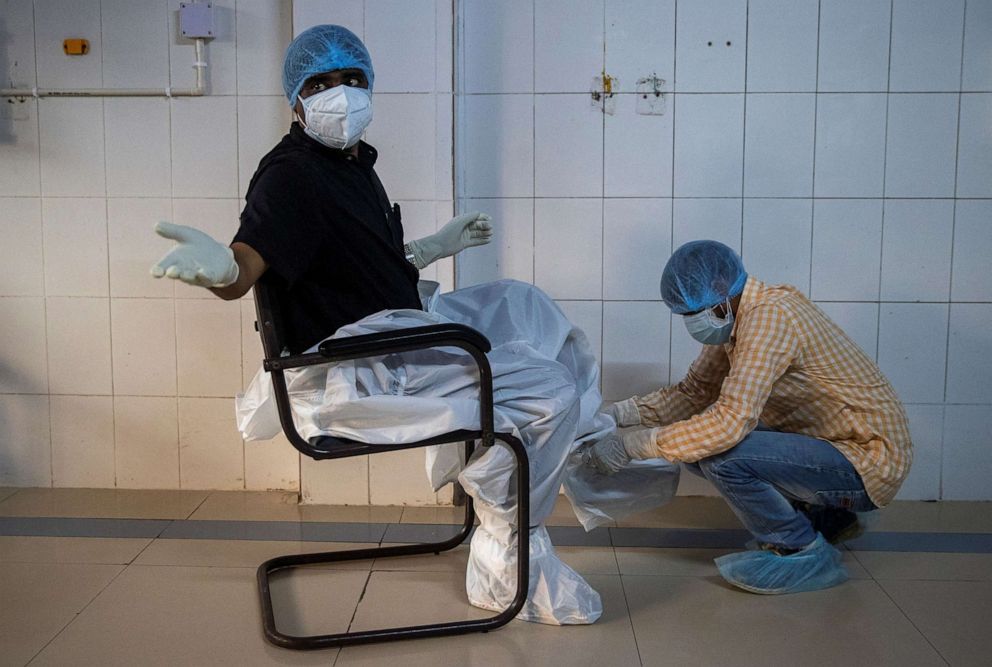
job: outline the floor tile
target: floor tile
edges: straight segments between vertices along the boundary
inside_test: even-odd
[[[870,516],[869,530],[874,531],[966,532],[992,532],[992,502],[941,501],[937,502],[907,501],[897,501]]]
[[[717,574],[716,566],[712,560],[716,557],[741,550],[740,548],[724,549],[692,548],[629,548],[617,547],[615,551],[621,574],[629,576],[682,576],[711,577]],[[850,552],[842,551],[843,559],[852,579],[870,579],[870,575],[861,564]]]
[[[731,664],[736,666],[781,664],[824,665],[944,665],[943,661],[874,580],[851,581],[829,590],[794,595],[760,596],[733,589],[716,575],[704,579],[692,577],[622,577],[641,658],[644,664],[709,665]]]
[[[254,568],[193,568],[132,565],[38,656],[34,665],[90,664],[97,665],[326,664],[334,659],[334,651],[294,652],[268,645],[262,637]],[[282,631],[292,633],[343,631],[346,627],[367,578],[366,572],[304,570],[273,579],[272,586],[275,615]]]
[[[212,493],[189,518],[196,520],[298,521],[377,523],[398,522],[404,508],[388,506],[352,506],[300,505],[297,492],[218,492]]]
[[[0,487],[0,502],[2,502],[6,499],[18,492],[20,489],[13,487]]]
[[[960,553],[873,552],[868,551],[852,551],[853,555],[875,579],[959,581],[992,581],[992,554]]]
[[[880,584],[902,610],[950,664],[955,666],[988,665],[992,647],[992,635],[989,631],[988,609],[992,604],[992,582],[882,581]]]
[[[246,567],[255,568],[265,561],[281,555],[339,551],[347,549],[372,548],[377,545],[370,543],[269,541],[193,539],[157,539],[134,562],[139,565],[161,565],[215,567]],[[325,564],[320,566],[334,569],[369,570],[372,560],[346,561]]]
[[[723,528],[738,529],[742,526],[725,501],[721,498],[679,496],[673,499],[669,504],[651,511],[632,515],[617,522],[619,527],[660,527],[683,528]]]
[[[372,571],[436,572],[464,575],[468,561],[469,547],[467,543],[436,555],[432,553],[428,554],[376,559],[372,565]]]
[[[99,564],[3,563],[0,567],[0,637],[0,661],[5,665],[24,665],[82,611],[124,567],[119,565]]]
[[[577,572],[585,577],[592,575],[619,575],[619,570],[613,547],[589,547],[555,546],[560,559]]]
[[[465,511],[463,507],[415,507],[410,506],[402,508],[401,523],[446,524],[459,524],[463,523]]]
[[[12,562],[57,563],[84,563],[127,564],[133,561],[138,554],[151,543],[152,539],[136,538],[41,537],[13,536],[0,536],[0,561]]]
[[[207,498],[209,491],[94,489],[51,488],[31,488],[20,490],[17,494],[0,503],[0,516],[45,517],[89,517],[157,519],[182,519],[188,517]]]
[[[190,520],[172,522],[159,536],[170,539],[202,539],[331,542],[378,542],[382,539],[388,524],[296,522],[266,521],[236,521]]]
[[[474,666],[513,665],[623,666],[640,664],[619,578],[615,576],[591,576],[587,579],[602,597],[604,610],[602,617],[593,625],[559,627],[516,621],[490,633],[344,648],[341,652],[335,666],[398,664],[413,667],[435,667],[439,664]],[[466,602],[463,579],[454,579],[439,573],[414,577],[407,573],[374,573],[355,618],[354,627],[407,623],[420,623],[485,616],[489,613],[472,607]],[[424,595],[425,586],[431,592]]]
[[[156,519],[128,519],[69,517],[8,517],[0,516],[0,534],[8,536],[134,538],[153,538],[159,536],[172,522],[168,520]]]

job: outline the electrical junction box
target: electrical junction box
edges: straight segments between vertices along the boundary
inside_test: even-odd
[[[201,38],[214,38],[213,10],[212,3],[182,2],[179,9],[180,25],[180,30],[182,37],[190,39]]]
[[[87,39],[73,38],[68,38],[63,41],[63,50],[66,55],[86,55],[89,51],[89,43]]]

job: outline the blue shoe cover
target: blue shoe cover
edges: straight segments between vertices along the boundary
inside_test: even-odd
[[[823,589],[838,585],[848,579],[848,572],[841,559],[841,554],[819,534],[814,542],[799,552],[784,556],[768,551],[748,551],[717,557],[715,561],[720,573],[727,582],[739,588],[758,594],[785,594]]]

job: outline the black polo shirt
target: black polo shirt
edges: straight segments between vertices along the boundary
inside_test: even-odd
[[[421,308],[417,290],[418,270],[404,257],[402,225],[397,211],[390,207],[387,195],[373,168],[378,152],[371,146],[360,141],[358,156],[326,147],[307,136],[296,122],[285,137],[262,160],[250,183],[235,240],[253,247],[270,266],[261,279],[272,288],[281,306],[285,329],[283,333],[290,351],[297,354],[334,333],[339,327],[384,309]]]

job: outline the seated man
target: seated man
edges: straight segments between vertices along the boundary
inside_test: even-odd
[[[905,412],[892,387],[877,367],[840,328],[794,287],[768,285],[748,275],[735,251],[715,241],[693,241],[677,249],[664,268],[660,294],[673,313],[680,314],[691,336],[705,345],[680,384],[612,405],[619,426],[647,426],[653,428],[605,437],[587,451],[586,462],[609,474],[633,460],[660,457],[680,463],[712,482],[756,540],[752,550],[715,559],[721,573],[729,583],[752,592],[770,594],[813,590],[837,585],[848,578],[839,553],[826,538],[840,539],[856,518],[855,513],[876,510],[891,501],[911,468],[912,449]]]
[[[531,462],[532,505],[529,526],[515,526],[511,457],[502,446],[480,450],[459,478],[475,499],[482,524],[473,537],[467,582],[470,602],[489,609],[505,609],[512,599],[516,530],[532,530],[531,594],[519,617],[550,623],[592,623],[602,614],[599,595],[579,576],[557,559],[542,524],[551,511],[578,435],[613,426],[596,417],[600,399],[595,361],[581,332],[562,324],[563,316],[551,300],[530,285],[502,283],[443,296],[435,313],[423,313],[418,288],[419,268],[471,246],[488,242],[493,232],[488,216],[476,213],[455,218],[434,235],[404,244],[398,206],[393,208],[373,168],[377,151],[359,139],[372,117],[373,70],[367,49],[353,33],[339,26],[324,25],[303,32],[288,46],[283,73],[284,91],[298,118],[286,136],[262,159],[248,190],[239,230],[229,248],[193,228],[159,223],[158,233],[179,243],[153,268],[151,273],[205,287],[223,299],[239,299],[259,280],[267,282],[281,305],[290,353],[301,353],[327,337],[458,320],[479,330],[491,340],[497,427],[515,430],[527,448]],[[303,437],[319,435],[327,424],[354,426],[359,437],[364,427],[376,428],[375,411],[349,424],[342,411],[366,404],[332,399],[428,395],[433,390],[452,400],[478,400],[477,378],[459,372],[467,356],[434,351],[307,370],[290,379],[290,389],[313,382],[329,401],[316,400]],[[533,328],[536,321],[549,321],[558,333],[552,338]],[[450,366],[455,381],[446,386],[438,380]],[[364,382],[345,386],[350,374]],[[521,316],[504,317],[508,308]]]

